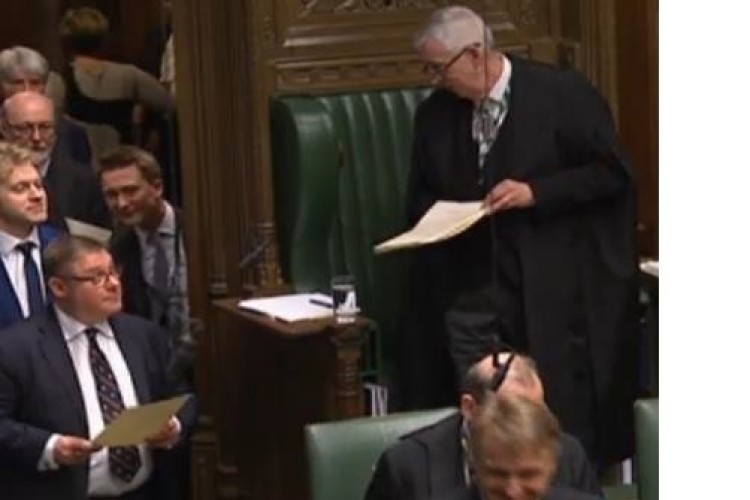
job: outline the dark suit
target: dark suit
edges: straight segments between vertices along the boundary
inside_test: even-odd
[[[0,329],[5,328],[23,319],[22,311],[10,278],[4,265],[0,264]],[[42,224],[38,226],[38,232],[41,248],[42,252],[49,243],[61,233],[59,229],[47,224]]]
[[[365,497],[366,500],[425,500],[441,493],[458,489],[466,489],[464,470],[464,453],[461,444],[461,430],[462,417],[458,413],[429,426],[404,436],[400,441],[386,450],[380,457]],[[553,484],[572,488],[596,494],[600,494],[600,488],[594,471],[580,443],[572,436],[563,434],[557,474]]]
[[[3,497],[16,500],[81,500],[87,498],[88,463],[72,466],[62,466],[56,471],[38,472],[37,466],[46,443],[52,433],[88,437],[88,427],[84,403],[76,372],[63,335],[54,312],[50,309],[47,315],[17,324],[0,334],[0,487]],[[169,352],[165,335],[153,324],[133,316],[119,314],[110,318],[110,324],[128,367],[139,403],[144,404],[176,395],[179,391],[166,380],[165,369]],[[171,452],[154,452],[154,486],[160,488],[170,479],[158,474],[163,463],[169,461]],[[190,403],[178,414],[185,434],[193,424],[195,412],[194,403]]]
[[[536,360],[551,410],[559,417],[565,430],[579,437],[598,463],[609,463],[633,453],[632,405],[636,386],[638,311],[637,263],[634,236],[636,218],[633,175],[617,139],[607,103],[580,74],[509,56],[512,63],[509,109],[481,172],[478,166],[478,147],[472,136],[472,103],[444,90],[437,90],[419,106],[415,119],[415,135],[407,201],[411,222],[415,222],[436,200],[481,201],[492,187],[506,178],[529,183],[537,203],[532,208],[504,211],[484,220],[456,238],[418,251],[432,285],[416,295],[439,309],[433,313],[444,317],[453,360],[460,374],[490,351],[495,335]]]
[[[68,217],[98,226],[108,228],[112,225],[109,213],[98,181],[91,167],[74,161],[60,147],[54,147],[48,169],[43,180],[48,199],[49,215],[49,221],[61,228],[66,228],[64,219]]]
[[[552,486],[541,498],[541,500],[599,500],[604,497],[600,495],[595,495],[568,488]],[[476,488],[470,489],[460,489],[430,497],[430,500],[481,500],[481,496]]]
[[[92,154],[89,140],[85,129],[80,125],[68,118],[63,116],[57,119],[57,127],[56,131],[57,137],[55,147],[60,149],[65,155],[82,164],[90,167],[93,172],[92,161]]]

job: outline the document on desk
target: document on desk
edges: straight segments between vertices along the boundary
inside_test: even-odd
[[[486,209],[482,207],[482,201],[468,202],[437,201],[412,229],[377,245],[374,250],[376,254],[384,253],[395,250],[426,245],[450,239],[467,230],[487,214]]]
[[[92,441],[96,444],[103,446],[129,446],[144,443],[146,439],[156,434],[162,430],[172,416],[176,414],[187,401],[190,396],[186,394],[169,399],[134,407],[127,408]]]
[[[242,309],[263,314],[280,321],[291,322],[332,317],[332,300],[330,296],[320,293],[301,293],[243,300],[237,305]]]

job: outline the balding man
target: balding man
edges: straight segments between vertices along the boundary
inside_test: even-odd
[[[466,374],[462,387],[459,413],[405,436],[397,443],[386,450],[380,458],[366,494],[366,500],[407,500],[427,499],[446,492],[464,488],[470,489],[473,483],[473,472],[466,458],[466,452],[469,445],[469,424],[485,402],[491,398],[512,395],[519,395],[544,405],[544,390],[533,361],[526,356],[501,353],[487,356],[471,367]],[[562,434],[557,470],[553,481],[554,485],[599,495],[600,488],[594,471],[579,441],[571,435]]]
[[[104,199],[95,176],[90,167],[74,161],[65,152],[55,148],[56,138],[56,122],[53,102],[47,97],[35,91],[24,91],[14,94],[3,102],[3,118],[0,130],[7,141],[30,149],[33,154],[33,161],[40,170],[48,196],[50,215],[50,222],[60,227],[65,227],[64,218],[72,218],[102,227],[111,227],[110,220]]]

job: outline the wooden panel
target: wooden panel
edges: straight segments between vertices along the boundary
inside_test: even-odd
[[[622,111],[619,118],[621,136],[626,150],[629,154],[636,171],[639,190],[639,243],[641,255],[657,257],[658,253],[658,29],[658,0],[618,0],[617,9],[618,28],[617,35],[619,48],[617,63],[619,68],[618,75],[619,99]]]

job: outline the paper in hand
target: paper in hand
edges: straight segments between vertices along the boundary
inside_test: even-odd
[[[65,219],[70,235],[91,239],[98,242],[108,247],[112,232],[112,231],[101,227],[70,218]]]
[[[146,439],[159,433],[168,422],[171,417],[175,415],[191,396],[186,394],[169,399],[126,409],[93,440],[94,444],[105,446],[129,446],[144,443]]]

